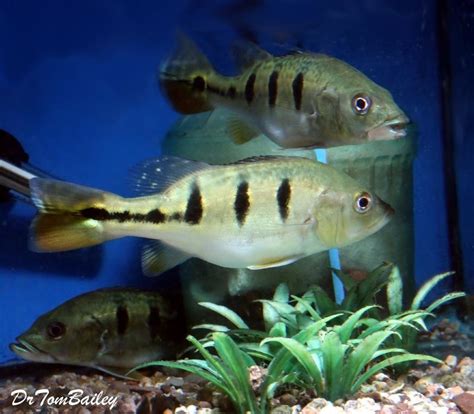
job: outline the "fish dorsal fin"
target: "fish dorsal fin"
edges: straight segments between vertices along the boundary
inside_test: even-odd
[[[145,244],[142,255],[142,269],[144,274],[149,277],[156,276],[182,263],[190,258],[189,254],[167,245],[160,241],[152,240]]]
[[[169,187],[181,179],[198,171],[210,168],[209,164],[203,162],[188,160],[172,156],[165,156],[145,161],[133,167],[130,173],[131,178],[135,192],[140,195],[149,195],[161,192]]]
[[[244,70],[248,69],[254,65],[258,62],[266,60],[273,58],[273,55],[258,46],[254,43],[242,40],[238,40],[233,44],[232,49],[232,53],[237,66],[240,70]]]

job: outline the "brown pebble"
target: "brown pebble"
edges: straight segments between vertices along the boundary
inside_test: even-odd
[[[298,401],[297,400],[293,395],[289,393],[285,393],[279,397],[280,404],[291,406],[296,405]]]
[[[459,408],[463,414],[473,414],[474,412],[474,394],[467,392],[465,392],[453,398],[453,400]]]
[[[212,407],[211,403],[207,401],[199,401],[198,406],[199,408],[206,409],[211,409]]]

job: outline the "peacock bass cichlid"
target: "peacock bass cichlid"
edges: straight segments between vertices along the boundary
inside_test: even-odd
[[[330,147],[351,144],[359,144],[374,140],[390,140],[404,136],[408,118],[395,102],[390,92],[375,83],[358,70],[343,61],[322,54],[306,53],[297,53],[279,57],[275,57],[254,45],[249,45],[238,52],[242,72],[238,76],[230,77],[217,73],[206,58],[189,38],[181,34],[177,50],[162,66],[159,73],[159,80],[163,90],[177,111],[186,114],[204,112],[220,107],[232,111],[235,116],[229,121],[228,130],[235,142],[241,144],[262,133],[283,148]]]
[[[60,181],[37,178],[32,179],[30,185],[33,202],[40,212],[32,224],[31,248],[37,251],[62,251],[91,246],[112,239],[128,236],[156,239],[145,246],[141,264],[146,275],[156,275],[181,263],[193,256],[223,267],[261,269],[285,265],[307,256],[335,247],[342,247],[373,234],[388,222],[393,212],[391,207],[349,176],[327,165],[301,157],[256,157],[225,165],[214,165],[172,157],[166,157],[147,161],[134,171],[138,191],[145,196],[134,198],[123,198],[117,195]]]
[[[177,313],[159,293],[126,288],[107,288],[87,293],[71,299],[39,317],[30,328],[19,336],[16,343],[10,344],[10,349],[20,357],[26,360],[45,363],[59,363],[91,367],[116,375],[122,376],[130,369],[140,364],[154,360],[174,357],[184,338],[184,332],[179,331],[176,319]]]

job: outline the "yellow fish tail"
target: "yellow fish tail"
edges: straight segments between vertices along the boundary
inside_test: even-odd
[[[33,222],[30,229],[30,247],[33,251],[42,252],[54,252],[71,250],[95,245],[118,236],[110,236],[105,233],[103,225],[100,221],[101,216],[109,214],[105,208],[105,198],[120,200],[119,196],[86,187],[60,181],[38,178],[33,178],[30,182],[31,198],[40,212]]]

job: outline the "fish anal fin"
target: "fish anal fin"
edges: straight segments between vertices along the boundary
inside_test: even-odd
[[[129,174],[134,188],[137,194],[142,195],[149,195],[161,192],[184,177],[206,168],[210,168],[209,164],[202,162],[182,159],[182,158],[170,156],[166,156],[145,161],[133,167]]]
[[[165,244],[159,241],[149,241],[144,247],[142,257],[142,269],[144,274],[150,277],[159,275],[167,270],[171,269],[189,259],[191,257],[186,253]]]
[[[231,117],[228,121],[228,131],[234,143],[240,145],[245,143],[260,135],[260,132],[254,128],[250,126],[239,118],[235,117]]]
[[[269,261],[264,263],[250,266],[246,267],[250,270],[259,270],[277,267],[284,266],[292,263],[298,260],[304,256],[298,255],[296,256],[292,256],[288,257],[269,260]]]
[[[30,235],[29,246],[32,251],[41,252],[56,252],[72,250],[91,246],[99,244],[107,240],[102,230],[102,225],[97,221],[78,216],[67,214],[39,214],[33,221],[30,231]]]

